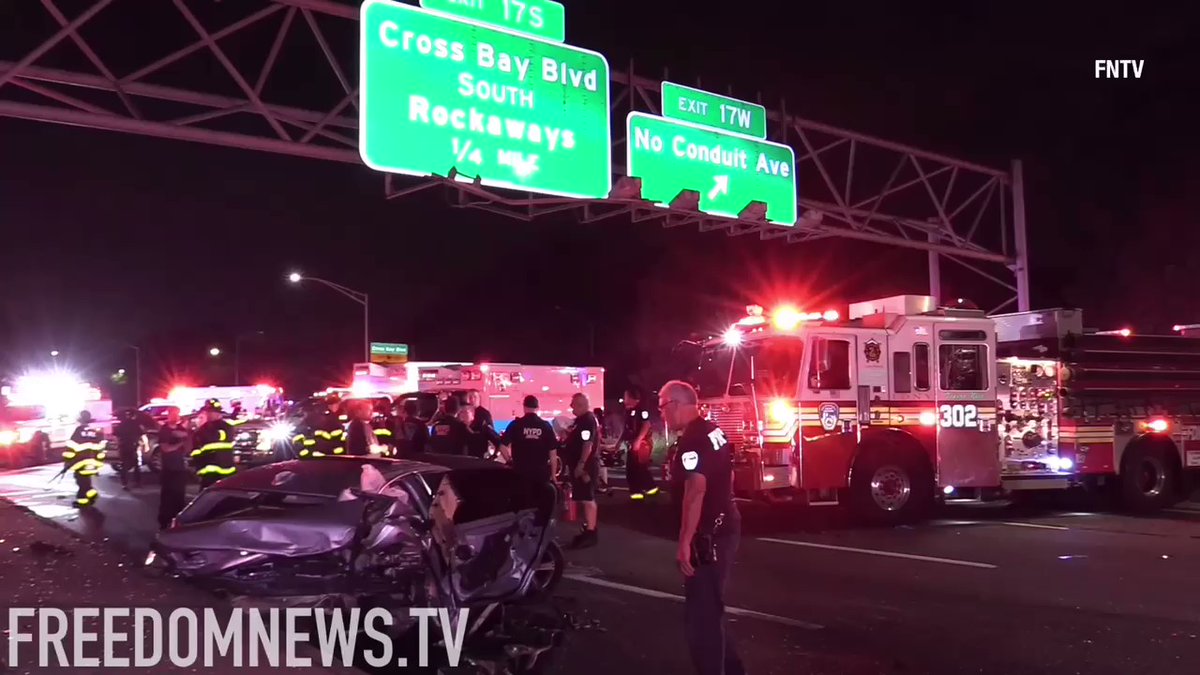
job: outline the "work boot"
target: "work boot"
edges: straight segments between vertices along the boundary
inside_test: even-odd
[[[598,544],[598,534],[596,530],[589,530],[585,528],[572,540],[568,547],[573,550],[577,550],[592,547]]]

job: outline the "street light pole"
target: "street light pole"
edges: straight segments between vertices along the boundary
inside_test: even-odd
[[[316,277],[303,276],[298,273],[291,273],[288,278],[291,283],[298,283],[305,281],[312,281],[328,287],[361,305],[364,313],[364,362],[370,362],[369,315],[369,294],[354,290],[340,284]]]

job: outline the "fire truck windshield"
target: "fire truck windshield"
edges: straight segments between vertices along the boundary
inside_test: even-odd
[[[737,348],[719,345],[704,350],[693,380],[701,397],[714,397],[728,395],[750,395],[752,382],[754,394],[761,397],[795,396],[802,363],[803,341],[798,338],[780,338],[753,342]]]

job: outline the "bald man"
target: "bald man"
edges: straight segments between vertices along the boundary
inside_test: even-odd
[[[595,417],[591,411],[588,397],[582,393],[576,393],[571,400],[571,410],[576,417],[570,427],[560,453],[561,459],[567,466],[571,482],[572,498],[583,510],[583,529],[568,546],[574,549],[595,546],[598,542],[598,511],[595,495],[599,479],[598,425]]]
[[[694,667],[699,675],[743,675],[745,671],[738,655],[725,630],[723,598],[739,543],[741,518],[733,500],[732,447],[719,427],[700,416],[697,391],[684,381],[670,381],[659,392],[659,407],[668,428],[678,435],[671,461],[672,494],[676,496],[679,531],[676,562],[685,579],[685,631]]]

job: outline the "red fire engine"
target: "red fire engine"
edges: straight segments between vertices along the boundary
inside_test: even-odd
[[[860,515],[880,523],[915,519],[938,499],[987,499],[1008,491],[1060,489],[1082,485],[1115,486],[1131,508],[1148,509],[1164,506],[1183,493],[1188,470],[1200,467],[1200,435],[1192,442],[1192,429],[1200,430],[1200,386],[1180,384],[1200,370],[1200,342],[1180,337],[1145,338],[1121,335],[1084,335],[1079,312],[1058,310],[991,317],[976,309],[938,307],[930,296],[900,296],[850,305],[849,319],[841,322],[835,312],[808,313],[786,306],[767,312],[756,306],[722,335],[706,341],[694,379],[709,415],[736,445],[735,488],[740,495],[818,503],[849,503]],[[1194,371],[1177,364],[1194,359]],[[1177,374],[1164,378],[1164,367]]]

